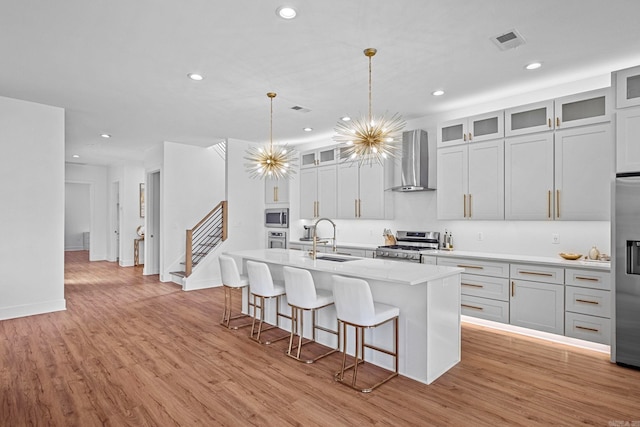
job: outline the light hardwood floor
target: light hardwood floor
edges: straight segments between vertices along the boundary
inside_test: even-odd
[[[0,425],[106,426],[327,425],[468,425],[633,425],[640,422],[640,372],[612,365],[604,354],[463,324],[462,362],[429,386],[399,376],[370,394],[362,394],[334,382],[332,378],[341,358],[336,354],[307,366],[283,355],[287,340],[264,347],[248,339],[246,329],[232,331],[219,326],[223,299],[222,288],[183,292],[177,285],[159,282],[157,276],[141,276],[141,267],[121,268],[109,262],[88,262],[86,252],[66,253],[65,284],[67,311],[0,321]]]

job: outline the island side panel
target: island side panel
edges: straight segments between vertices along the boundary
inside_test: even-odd
[[[461,361],[461,305],[460,274],[429,283],[427,299],[428,303],[428,312],[427,357],[429,361],[427,369],[427,384],[431,383],[455,365]]]

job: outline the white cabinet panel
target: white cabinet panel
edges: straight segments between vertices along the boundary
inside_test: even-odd
[[[549,131],[554,129],[554,117],[553,100],[546,101],[517,107],[505,110],[505,136],[514,136],[527,134],[536,132]]]
[[[504,135],[504,111],[501,110],[492,112],[445,122],[438,124],[437,135],[437,139],[438,147],[443,147],[467,143],[478,142],[502,138]]]
[[[367,219],[383,219],[392,217],[393,210],[392,199],[389,192],[385,192],[386,177],[386,166],[378,163],[360,166],[356,163],[345,162],[338,165],[337,172],[337,218],[346,219],[360,218]]]
[[[611,272],[592,270],[567,268],[565,271],[565,284],[575,286],[606,290],[611,290]]]
[[[487,220],[504,219],[504,144],[503,140],[483,143],[470,144],[468,148],[468,188],[467,208],[468,219]]]
[[[557,131],[555,135],[555,203],[554,218],[561,220],[600,220],[605,221],[610,219],[610,181],[613,169],[613,141],[611,133],[611,125],[607,124],[588,126]]]
[[[500,262],[479,260],[455,257],[437,257],[437,264],[440,265],[457,267],[465,269],[464,273],[478,275],[499,277],[508,278],[509,276],[509,263],[505,262]]]
[[[640,107],[616,112],[616,172],[620,173],[640,171]]]
[[[359,183],[359,168],[357,164],[353,163],[343,163],[338,165],[337,172],[338,175],[337,180],[338,184],[337,189],[337,218],[356,218],[358,213]]]
[[[557,284],[533,282],[518,280],[511,280],[511,287],[510,314],[510,323],[514,325],[557,334],[564,335],[564,286]]]
[[[463,273],[461,279],[461,292],[463,295],[467,295],[498,300],[507,301],[509,300],[509,279],[469,274]]]
[[[336,165],[326,166],[303,169],[300,170],[300,217],[305,218],[328,217],[335,218],[337,212],[336,191]]]
[[[617,108],[623,108],[640,105],[640,66],[625,69],[615,72],[616,94],[616,104]]]
[[[289,183],[287,179],[277,179],[267,178],[265,181],[265,204],[284,204],[289,203]]]
[[[509,303],[504,301],[500,301],[482,298],[466,295],[461,295],[461,314],[502,323],[509,323]]]
[[[553,133],[540,133],[531,135],[509,138],[505,142],[505,220],[545,220],[552,219],[553,207],[553,182],[554,160]]]
[[[606,318],[591,316],[575,313],[567,312],[565,316],[566,336],[576,338],[608,345],[611,343],[611,320]]]
[[[564,282],[564,268],[547,265],[523,264],[510,264],[510,277],[513,279],[521,279],[529,281],[537,281],[550,283],[563,284]]]
[[[611,292],[609,291],[587,288],[582,288],[571,286],[566,286],[566,311],[602,317],[610,318],[611,314]]]
[[[440,149],[437,152],[438,159],[437,164],[437,180],[438,184],[437,195],[437,215],[438,219],[464,219],[466,216],[466,195],[468,191],[468,150],[466,146],[457,146]]]
[[[610,117],[611,111],[609,97],[609,88],[581,93],[557,99],[554,102],[554,106],[556,118],[555,126],[556,130],[570,127],[581,126],[610,121]]]

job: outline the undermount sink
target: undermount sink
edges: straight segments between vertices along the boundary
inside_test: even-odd
[[[328,261],[339,262],[343,262],[357,260],[360,258],[349,258],[341,257],[326,255],[318,255],[317,254],[316,259],[326,260]]]

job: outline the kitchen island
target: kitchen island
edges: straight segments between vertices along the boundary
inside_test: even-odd
[[[332,275],[341,275],[368,280],[375,301],[395,306],[400,309],[399,326],[399,373],[412,379],[429,384],[460,361],[461,336],[460,315],[460,278],[461,268],[437,266],[380,259],[359,258],[329,254],[318,254],[318,259],[314,260],[302,251],[279,249],[261,249],[226,253],[235,258],[239,266],[246,272],[245,264],[247,260],[268,263],[274,279],[283,279],[282,266],[289,266],[306,269],[311,272],[317,288],[332,290]],[[367,332],[367,342],[383,347],[390,348],[392,341],[392,324],[386,324]],[[391,370],[394,361],[390,356],[367,350],[365,360]],[[318,312],[318,324],[336,329],[336,310],[331,306]],[[318,333],[317,340],[328,346],[336,347],[336,337],[326,333]],[[275,309],[270,307],[264,311],[269,323],[275,323]],[[347,352],[353,355],[353,335],[348,338]],[[291,324],[281,321],[281,327],[289,328]],[[311,330],[305,330],[305,336],[311,336]],[[310,321],[305,320],[305,326],[310,325]]]

